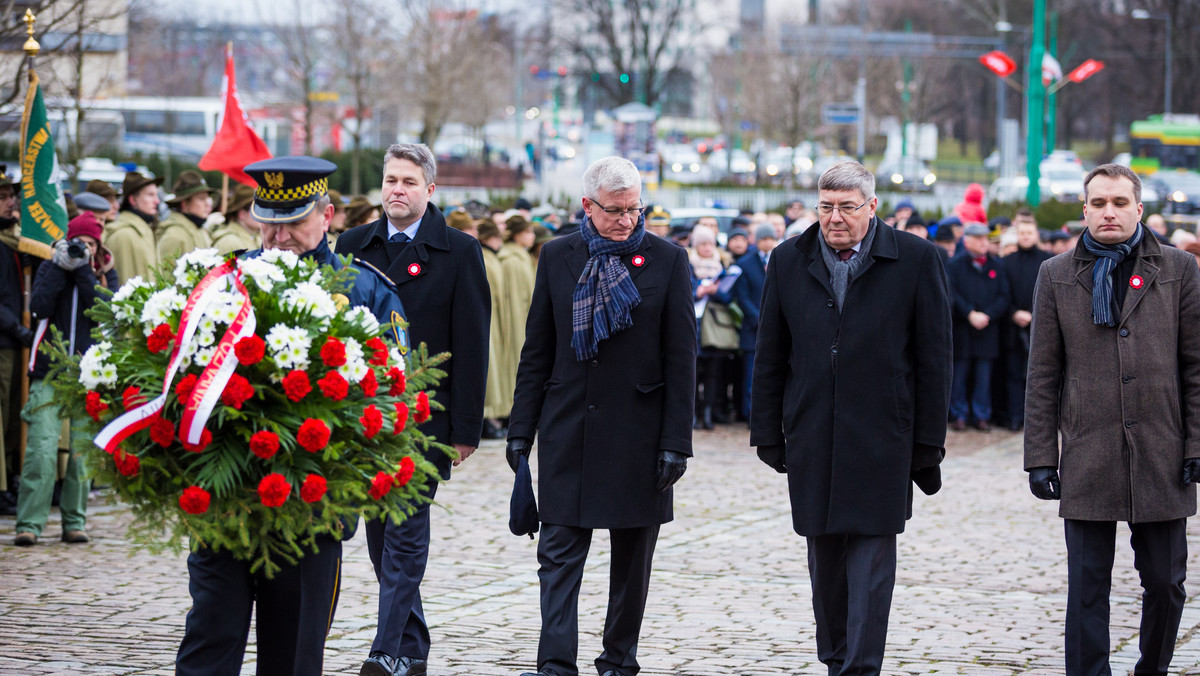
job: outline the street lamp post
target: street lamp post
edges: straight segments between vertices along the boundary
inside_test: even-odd
[[[1160,20],[1164,22],[1165,30],[1164,60],[1165,64],[1164,105],[1164,115],[1171,114],[1172,88],[1172,24],[1170,14],[1153,14],[1144,9],[1135,9],[1130,12],[1131,18],[1139,20]]]

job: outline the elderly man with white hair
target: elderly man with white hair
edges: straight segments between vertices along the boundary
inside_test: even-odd
[[[547,242],[541,252],[518,372],[506,456],[514,472],[523,465],[537,436],[541,535],[538,547],[542,623],[535,676],[578,676],[578,596],[593,529],[609,529],[611,537],[610,593],[601,654],[594,660],[600,676],[632,676],[638,672],[637,644],[648,593],[653,554],[661,524],[672,521],[672,485],[683,475],[691,449],[696,350],[696,331],[687,253],[669,242],[645,233],[640,174],[635,165],[621,157],[604,157],[584,173],[582,205],[585,215],[578,232]]]

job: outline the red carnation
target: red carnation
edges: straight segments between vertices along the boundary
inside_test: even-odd
[[[234,349],[235,355],[240,363],[247,365],[251,365],[255,364],[261,360],[265,353],[265,341],[256,335],[251,335],[241,339],[235,343]]]
[[[211,497],[209,492],[197,486],[191,486],[184,490],[179,499],[180,508],[187,513],[196,515],[206,512],[209,506]]]
[[[417,424],[421,424],[428,420],[431,414],[429,401],[426,392],[422,391],[417,394],[416,401],[416,412],[414,416],[414,420]]]
[[[136,476],[140,468],[140,459],[135,455],[121,449],[113,455],[113,459],[120,474],[127,477],[131,477]]]
[[[141,393],[140,387],[135,386],[129,386],[124,391],[122,397],[123,405],[126,410],[130,409],[145,403],[146,399]]]
[[[177,396],[182,403],[187,401],[199,378],[194,374],[188,374],[176,385],[175,390]]]
[[[348,394],[348,383],[343,376],[336,371],[330,371],[323,377],[317,381],[323,395],[327,398],[335,401],[339,401],[345,398]]]
[[[199,453],[203,452],[212,440],[212,435],[210,431],[206,429],[203,430],[199,443],[195,444],[191,444],[186,441],[183,436],[184,432],[181,428],[180,433],[180,440],[184,449],[190,452]]]
[[[299,370],[293,370],[283,378],[282,383],[285,393],[289,400],[297,402],[304,398],[312,389],[310,381],[306,372]]]
[[[175,336],[169,325],[164,323],[154,328],[152,332],[147,338],[147,347],[151,353],[158,353],[168,348]]]
[[[394,484],[394,479],[392,475],[381,471],[377,473],[371,483],[369,492],[370,497],[376,500],[382,499],[392,488]]]
[[[378,382],[373,370],[368,369],[367,373],[359,382],[365,396],[370,397],[374,397],[378,391]]]
[[[253,396],[255,392],[254,388],[246,378],[238,374],[234,373],[231,377],[221,395],[221,400],[224,405],[240,410],[244,402]]]
[[[269,507],[280,507],[286,502],[292,488],[283,475],[278,473],[270,473],[260,481],[257,490],[263,505]]]
[[[402,402],[395,402],[396,418],[394,423],[393,434],[398,434],[404,431],[409,414],[409,409],[406,403]]]
[[[265,430],[254,432],[249,441],[250,449],[254,455],[265,460],[270,458],[277,452],[280,447],[280,442],[278,437],[275,433]]]
[[[398,396],[406,390],[406,381],[404,372],[397,367],[394,367],[387,372],[387,377],[392,380],[392,384],[389,390],[389,396]]]
[[[346,362],[346,349],[344,344],[336,338],[329,336],[319,352],[324,364],[329,367],[343,366]]]
[[[401,459],[399,466],[399,470],[394,475],[395,484],[401,487],[405,486],[411,479],[415,470],[415,463],[410,456],[406,456]]]
[[[308,474],[301,487],[300,492],[301,499],[307,503],[313,503],[322,499],[327,489],[327,483],[324,477],[314,474]]]
[[[163,418],[161,414],[156,416],[151,423],[149,430],[149,435],[152,441],[164,448],[168,447],[173,443],[176,431],[173,423]]]
[[[386,366],[388,359],[388,350],[384,341],[377,337],[373,337],[366,341],[365,346],[370,349],[373,353],[370,359],[368,360],[370,364],[378,366]]]
[[[107,404],[103,402],[99,394],[94,391],[88,391],[86,397],[85,411],[94,421],[99,422],[101,414],[109,408]]]
[[[382,414],[373,403],[365,408],[362,415],[359,419],[364,429],[364,436],[369,439],[374,437],[382,428],[383,422]]]
[[[321,420],[309,418],[305,420],[300,427],[297,434],[297,441],[306,451],[314,453],[319,450],[323,449],[328,444],[331,434],[329,427]]]

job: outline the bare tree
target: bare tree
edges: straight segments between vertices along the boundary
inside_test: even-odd
[[[637,101],[653,107],[661,99],[667,73],[680,63],[689,39],[699,31],[686,31],[686,27],[696,27],[693,0],[554,0],[555,13],[574,25],[556,34],[563,48],[596,73],[613,72],[617,77],[600,79],[598,84],[616,105]],[[628,75],[628,81],[623,83],[621,75]]]
[[[352,140],[350,189],[353,194],[362,193],[361,176],[362,146],[373,98],[377,97],[374,89],[378,82],[376,74],[384,69],[390,57],[394,57],[386,17],[389,9],[377,0],[343,0],[335,10],[333,37],[336,63],[341,74],[342,86],[348,89],[353,108],[353,126],[349,131]],[[380,121],[376,115],[376,125]]]
[[[303,111],[304,153],[312,156],[314,145],[314,132],[317,116],[318,68],[323,65],[324,41],[325,30],[316,27],[317,22],[310,17],[311,4],[300,0],[293,0],[290,20],[273,25],[273,30],[281,46],[280,57],[281,78],[277,81],[291,101],[300,101]]]

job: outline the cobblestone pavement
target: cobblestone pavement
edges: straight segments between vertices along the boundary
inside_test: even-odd
[[[1028,493],[1018,434],[951,433],[941,494],[915,497],[915,516],[900,539],[899,566],[885,666],[886,674],[1061,674],[1066,578],[1062,525],[1054,504],[1037,501]],[[662,528],[639,655],[646,675],[819,674],[803,541],[792,532],[784,478],[757,462],[743,426],[696,433],[696,456],[676,493],[676,520]],[[58,543],[58,515],[53,513],[43,542],[29,550],[12,547],[13,517],[0,517],[0,674],[170,674],[189,602],[184,555],[151,555],[125,540],[126,510],[101,500],[90,505],[89,545]],[[539,622],[535,543],[507,532],[507,503],[512,480],[500,442],[487,442],[438,493],[430,569],[423,589],[434,642],[430,675],[513,675],[534,666]],[[326,649],[326,673],[355,674],[373,639],[376,589],[361,530],[345,547],[342,598]],[[1139,589],[1124,526],[1120,528],[1112,597],[1112,662],[1116,673],[1128,673],[1137,659]],[[581,671],[594,674],[590,661],[598,654],[607,590],[608,536],[597,533],[581,592]],[[1200,607],[1191,584],[1172,672],[1200,674]],[[1200,522],[1193,519],[1189,532],[1191,570],[1200,570]],[[253,633],[243,673],[254,673]]]

